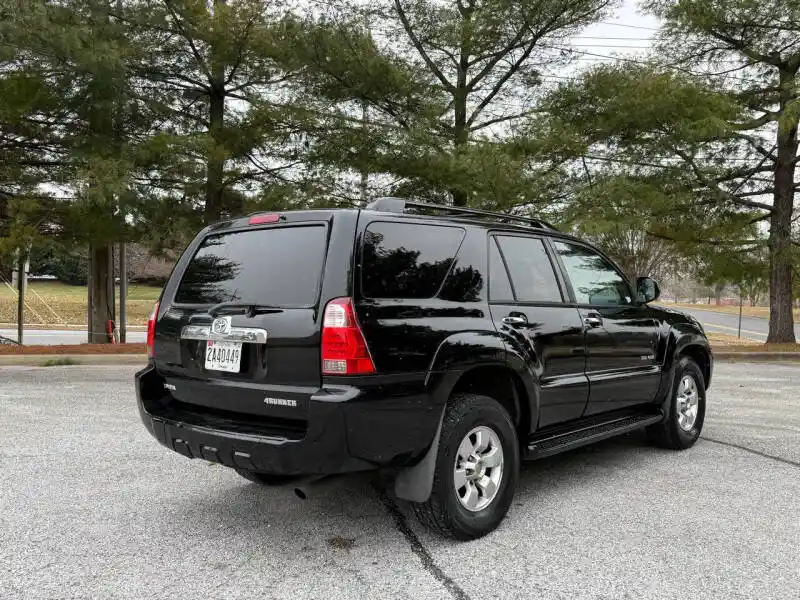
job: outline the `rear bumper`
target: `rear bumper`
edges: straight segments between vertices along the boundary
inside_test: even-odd
[[[235,468],[266,473],[293,475],[325,475],[412,464],[426,451],[432,441],[439,414],[422,395],[379,400],[374,395],[377,390],[353,386],[332,386],[324,388],[310,400],[307,425],[306,431],[288,431],[255,422],[244,426],[211,417],[206,420],[194,416],[190,419],[170,407],[170,396],[164,389],[164,380],[152,365],[135,375],[139,414],[146,428],[162,445],[189,458],[200,458]],[[411,410],[397,411],[399,405]]]

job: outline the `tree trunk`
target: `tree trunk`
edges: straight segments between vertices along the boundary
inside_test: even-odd
[[[109,246],[92,244],[90,248],[90,275],[89,279],[91,304],[89,308],[88,339],[90,343],[108,343],[109,341],[106,331],[107,322],[114,319],[112,304],[109,295],[109,279],[113,282],[113,266],[110,260]]]
[[[206,201],[205,212],[205,223],[212,223],[220,220],[222,213],[224,165],[224,159],[221,155],[222,149],[218,144],[220,144],[221,131],[224,123],[224,94],[215,93],[210,96],[210,128],[209,132],[212,140],[212,145],[207,160]]]
[[[460,160],[459,156],[461,149],[467,145],[469,140],[469,132],[467,110],[468,91],[467,86],[467,76],[471,51],[472,29],[472,9],[463,7],[459,5],[462,18],[461,25],[460,55],[459,59],[457,80],[453,94],[454,124],[453,134],[454,150],[456,160]],[[455,188],[451,190],[454,206],[466,206],[468,202],[467,194],[463,189]]]
[[[716,284],[714,289],[715,295],[715,302],[716,306],[720,306],[721,304],[722,293],[723,293],[726,284]]]
[[[794,189],[795,161],[798,147],[797,138],[798,126],[796,117],[788,113],[787,107],[791,99],[795,73],[781,73],[781,118],[778,125],[777,144],[777,162],[774,177],[774,189],[773,210],[770,222],[769,248],[770,266],[770,316],[767,343],[792,343],[796,342],[792,306],[792,248],[791,237],[792,215],[794,203]]]
[[[209,100],[209,134],[213,143],[207,158],[206,202],[204,214],[206,223],[212,223],[220,220],[223,210],[224,170],[225,160],[225,152],[223,144],[223,137],[226,93],[225,86],[225,63],[215,55],[212,60]],[[226,4],[226,0],[214,0],[215,8]]]

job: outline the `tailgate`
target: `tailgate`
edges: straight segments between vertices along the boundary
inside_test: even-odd
[[[208,233],[176,272],[165,291],[165,299],[172,295],[172,301],[161,309],[156,326],[156,366],[166,380],[173,397],[178,401],[225,411],[301,419],[306,415],[309,397],[321,387],[320,344],[322,285],[332,232],[333,217],[322,220],[317,218],[284,220],[268,226],[225,229]]]

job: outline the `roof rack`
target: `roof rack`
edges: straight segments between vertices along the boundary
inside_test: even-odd
[[[495,220],[502,222],[513,222],[525,224],[542,229],[557,230],[549,223],[540,219],[475,209],[449,206],[437,204],[411,201],[400,198],[385,197],[377,199],[368,205],[365,209],[384,212],[403,213],[408,209],[417,209],[444,212],[458,216],[471,217]]]

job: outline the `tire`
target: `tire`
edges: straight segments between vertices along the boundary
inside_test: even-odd
[[[508,413],[499,403],[490,397],[472,394],[459,394],[450,399],[443,419],[431,494],[426,502],[412,504],[418,518],[424,525],[441,534],[460,540],[477,539],[496,529],[507,513],[513,498],[519,475],[519,445],[516,430]],[[468,456],[479,457],[479,462],[463,461],[464,449],[475,450]],[[456,490],[456,470],[465,485]],[[499,458],[501,468],[490,466]],[[488,480],[495,481],[494,493]],[[499,457],[496,453],[498,447],[503,451]],[[482,451],[481,443],[488,445]]]
[[[238,474],[249,481],[263,485],[270,486],[279,486],[291,482],[294,478],[293,476],[276,474],[262,473],[244,470],[242,469],[235,469]]]
[[[679,361],[676,367],[668,413],[664,421],[646,428],[650,441],[659,447],[676,450],[686,450],[695,444],[701,433],[704,421],[706,406],[706,388],[703,373],[697,364],[691,358],[683,356]],[[686,401],[678,398],[686,398],[684,381],[692,380],[696,389],[696,413],[693,420],[686,418],[686,413],[680,409],[687,406]]]

